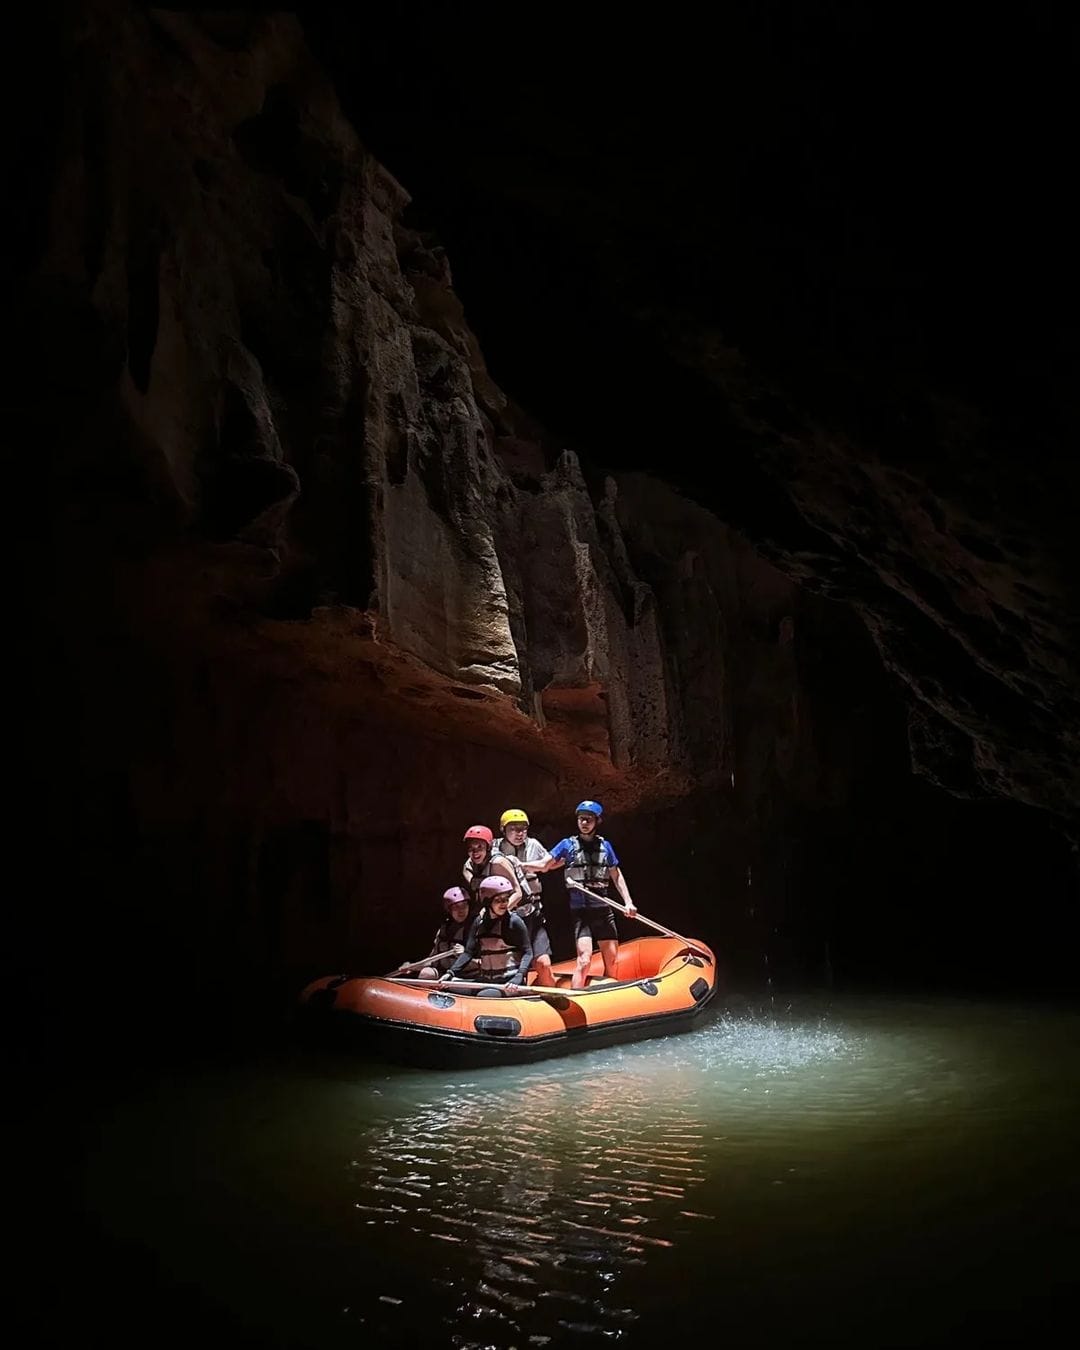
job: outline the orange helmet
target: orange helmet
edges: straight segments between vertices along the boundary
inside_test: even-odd
[[[468,828],[463,837],[463,842],[468,842],[471,840],[482,840],[490,847],[493,843],[493,833],[488,827],[481,825],[473,825]]]

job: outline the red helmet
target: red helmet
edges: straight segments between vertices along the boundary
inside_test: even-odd
[[[444,906],[447,911],[455,904],[462,903],[468,904],[471,903],[471,898],[468,892],[462,886],[453,886],[445,891],[443,898]]]
[[[485,878],[480,882],[479,891],[482,898],[490,899],[511,894],[514,888],[511,882],[505,877],[493,875]]]
[[[493,843],[493,833],[488,827],[481,825],[473,825],[468,828],[463,837],[463,841],[467,842],[471,840],[480,840],[486,843],[490,848]]]

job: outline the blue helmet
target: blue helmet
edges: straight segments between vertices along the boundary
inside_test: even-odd
[[[600,818],[603,814],[603,806],[597,801],[586,799],[580,803],[575,809],[575,814],[589,813]]]

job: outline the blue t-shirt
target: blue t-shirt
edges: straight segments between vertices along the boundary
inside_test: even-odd
[[[562,840],[550,850],[552,857],[568,865],[576,855],[579,836],[570,836]],[[572,886],[568,886],[570,908],[597,907],[604,907],[601,902],[594,901]],[[619,866],[619,861],[610,842],[602,838],[599,853],[599,862],[609,868]]]

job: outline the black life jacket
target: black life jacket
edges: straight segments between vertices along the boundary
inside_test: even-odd
[[[432,954],[445,950],[455,944],[464,944],[474,916],[470,907],[470,911],[463,922],[457,924],[449,914],[436,933],[432,950]]]
[[[574,837],[574,850],[565,867],[567,877],[603,895],[609,888],[609,866],[605,860],[604,838],[596,834],[586,841],[580,834]]]
[[[511,946],[512,932],[509,913],[497,919],[485,909],[480,914],[477,921],[475,958],[482,974],[487,977],[502,977],[510,970],[520,966],[525,950],[519,945]]]

